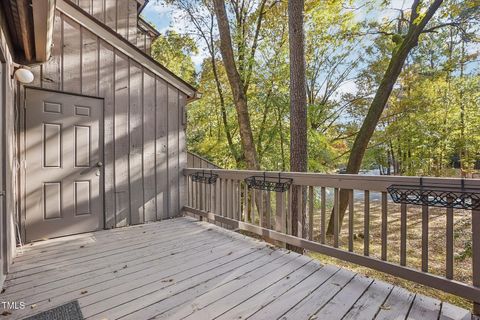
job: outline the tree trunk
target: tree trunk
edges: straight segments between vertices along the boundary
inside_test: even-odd
[[[430,6],[423,17],[418,16],[418,12],[419,0],[415,0],[412,6],[412,15],[410,19],[408,31],[401,44],[397,47],[393,53],[387,69],[384,74],[360,130],[357,135],[351,150],[346,170],[346,174],[358,174],[360,169],[365,152],[391,93],[394,85],[402,69],[407,57],[410,52],[418,43],[418,39],[427,24],[441,5],[444,0],[435,0]],[[341,190],[339,202],[339,224],[341,227],[346,208],[348,205],[348,190]],[[334,230],[333,210],[332,210],[327,231],[328,234],[333,234]]]
[[[290,171],[295,172],[307,172],[307,120],[306,97],[306,80],[304,42],[303,19],[304,0],[289,0],[288,4],[289,30],[290,75],[290,151],[291,155],[290,160]],[[292,218],[292,234],[305,236],[307,228],[305,207],[306,201],[306,191],[304,187],[297,186],[293,186],[292,191],[292,201],[291,206]],[[299,199],[299,192],[298,188],[302,188],[301,197],[304,199]],[[302,252],[302,249],[294,247],[293,250]],[[299,231],[299,224],[304,228]]]
[[[236,66],[234,56],[228,18],[226,12],[224,0],[213,0],[217,20],[220,37],[220,49],[227,76],[232,90],[234,102],[236,109],[239,127],[239,131],[245,160],[247,164],[248,169],[257,170],[260,168],[252,132],[250,117],[248,111],[247,97],[245,91],[244,85]]]
[[[228,146],[238,168],[241,161],[241,157],[237,154],[230,131],[228,123],[225,101],[218,74],[215,58],[215,54],[213,52],[211,58],[212,69],[214,76],[215,82],[217,87],[217,91],[219,95],[220,103],[220,107],[223,125],[224,125],[224,131],[226,135]]]

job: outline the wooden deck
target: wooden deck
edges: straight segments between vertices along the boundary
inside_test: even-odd
[[[26,302],[27,307],[1,318],[8,319],[19,319],[77,300],[86,319],[246,319],[471,319],[469,311],[420,295],[416,295],[405,290],[331,265],[324,265],[305,256],[272,247],[264,243],[218,227],[189,218],[178,218],[155,223],[73,236],[39,242],[24,248],[24,253],[18,256],[7,279],[4,293],[0,295],[0,301]]]

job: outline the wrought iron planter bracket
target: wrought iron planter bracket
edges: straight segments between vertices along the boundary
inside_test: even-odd
[[[214,184],[216,181],[218,177],[218,175],[213,173],[211,170],[209,172],[205,172],[205,170],[203,170],[194,173],[190,175],[192,177],[192,181],[195,182],[203,183],[208,184]]]
[[[386,189],[395,203],[401,203],[419,205],[424,205],[438,207],[465,209],[480,209],[480,188],[465,187],[464,181],[462,178],[461,186],[449,186],[423,185],[423,178],[420,178],[420,185],[407,185],[393,184]]]
[[[249,188],[250,188],[268,191],[283,192],[288,191],[294,179],[288,178],[282,178],[280,173],[278,173],[278,177],[270,177],[272,176],[267,177],[265,171],[262,176],[251,176],[245,179],[245,182]]]

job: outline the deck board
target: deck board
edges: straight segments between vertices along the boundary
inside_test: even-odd
[[[375,280],[335,266],[323,265],[318,261],[283,249],[273,248],[268,244],[216,226],[185,217],[130,227],[96,232],[43,241],[26,246],[17,258],[5,283],[5,292],[0,295],[1,301],[23,301],[28,305],[24,310],[14,310],[2,319],[21,319],[77,299],[85,319],[220,319],[394,319],[465,319],[471,314],[466,310]]]

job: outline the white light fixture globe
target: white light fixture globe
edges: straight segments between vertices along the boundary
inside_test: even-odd
[[[20,68],[16,70],[14,74],[16,79],[20,82],[24,84],[26,84],[30,83],[34,80],[34,76],[32,72],[29,70],[25,68]]]

